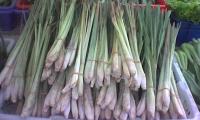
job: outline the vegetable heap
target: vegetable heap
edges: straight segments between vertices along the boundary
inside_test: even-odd
[[[183,19],[194,22],[195,23],[200,23],[200,14],[199,16],[200,10],[200,0],[188,0],[190,1],[186,0],[167,0],[167,3],[172,10],[174,11],[178,18]]]
[[[0,0],[0,6],[9,6],[11,4],[12,0]]]
[[[178,29],[170,25],[169,18],[170,12],[164,11],[160,11],[160,8],[152,9],[149,4],[144,8],[139,7],[135,4],[131,2],[124,4],[112,1],[93,1],[87,0],[83,1],[75,0],[61,0],[57,1],[51,0],[36,0],[34,4],[29,18],[17,44],[9,56],[6,66],[0,74],[0,97],[2,101],[11,101],[18,104],[17,111],[23,117],[30,116],[47,117],[51,115],[63,115],[67,118],[96,120],[101,119],[117,119],[124,120],[128,119],[133,120],[140,116],[143,120],[150,120],[164,118],[186,118],[186,114],[179,97],[172,69],[172,63],[175,47],[175,42]]]
[[[182,47],[177,48],[176,53],[176,57],[177,61],[179,64],[184,76],[186,80],[197,103],[198,104],[200,104],[200,94],[199,96],[200,88],[200,81],[199,83],[200,77],[199,73],[200,69],[200,63],[199,65],[200,57],[200,40],[194,40],[190,43],[185,43],[180,46]]]

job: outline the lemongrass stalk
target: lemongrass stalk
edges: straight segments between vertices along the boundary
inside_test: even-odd
[[[79,32],[78,27],[79,29],[79,24],[77,24],[74,29],[72,35],[71,39],[66,51],[65,56],[64,62],[62,68],[64,70],[68,67],[66,66],[71,66],[74,61],[75,57],[75,53],[77,52],[78,40],[78,36]]]
[[[160,120],[160,114],[158,110],[156,110],[155,116],[155,120]]]
[[[85,111],[84,107],[83,96],[80,96],[78,100],[78,104],[79,116],[81,120],[84,120],[85,118]]]
[[[100,119],[104,120],[105,118],[105,110],[101,109],[100,114],[99,120]]]
[[[72,117],[75,119],[78,119],[78,113],[79,115],[78,110],[78,108],[77,101],[73,99],[71,101],[71,107],[72,111],[71,109],[72,113]]]
[[[48,83],[49,85],[53,85],[56,80],[57,74],[59,73],[53,72],[52,74],[48,79]]]
[[[2,87],[5,87],[9,85],[10,84],[12,80],[13,74],[16,70],[15,71],[16,62],[14,62],[13,67],[14,68],[12,68],[8,71],[10,74],[6,76],[4,81],[2,83]]]
[[[79,96],[78,91],[78,87],[74,87],[73,89],[72,87],[72,99],[77,100]]]
[[[19,101],[17,106],[16,113],[18,116],[21,112],[23,107],[23,101]]]
[[[99,94],[96,100],[97,105],[101,105],[102,104],[104,99],[106,95],[106,92],[108,87],[106,86],[102,86],[104,87],[101,87]]]
[[[123,75],[122,73],[122,78],[126,80],[130,80],[131,75],[130,74],[127,63],[126,64],[126,60],[124,56],[121,48],[119,48],[121,57],[122,65]]]
[[[171,77],[170,56],[168,55],[172,54],[168,52],[170,52],[169,49],[172,49],[170,44],[170,26],[168,26],[168,31],[167,29],[165,44],[163,61],[162,65],[161,70],[159,81],[158,91],[157,96],[157,108],[158,110],[163,112],[166,113],[168,111],[170,102],[170,81]]]
[[[106,108],[105,111],[105,118],[106,120],[110,120],[112,116],[112,111],[110,109]]]
[[[66,73],[66,81],[65,86],[62,91],[62,93],[66,93],[70,91],[71,89],[71,83],[70,85],[71,81],[70,82],[71,78],[72,74],[73,76],[74,68],[73,69],[74,66],[71,67],[69,67]]]
[[[104,109],[111,103],[114,96],[115,96],[116,88],[116,84],[114,80],[112,80],[110,85],[108,86],[107,90],[103,103],[101,104],[101,108]]]
[[[45,112],[43,111],[43,107],[45,99],[46,96],[49,90],[48,85],[48,83],[46,82],[44,82],[41,90],[40,95],[41,103],[38,105],[41,110],[40,109],[41,113],[38,114],[41,114],[41,117],[48,117],[50,113],[50,111]]]
[[[147,60],[146,66],[145,66],[146,68],[144,69],[148,70],[145,72],[149,74],[146,74],[147,80],[147,88],[146,97],[146,101],[148,101],[146,104],[146,110],[142,113],[146,114],[143,116],[148,116],[149,119],[153,119],[155,116],[155,104],[156,106],[155,101],[155,96],[153,82],[152,77],[152,73],[151,68],[152,70],[150,63],[151,65],[150,61]]]
[[[122,111],[122,106],[123,94],[122,96],[123,92],[124,86],[123,87],[122,81],[118,84],[120,84],[119,90],[120,88],[117,101],[115,108],[113,112],[113,115],[115,119],[119,119],[120,114]]]
[[[45,99],[44,106],[44,108],[45,112],[48,108],[48,106],[54,107],[53,106],[58,102],[57,98],[59,98],[58,95],[60,95],[62,88],[63,84],[64,86],[65,80],[65,72],[60,72],[62,73],[59,73],[57,80],[53,85],[49,91]]]
[[[112,76],[116,78],[120,78],[121,76],[121,69],[122,65],[121,67],[121,61],[120,57],[121,57],[119,54],[119,44],[117,39],[118,39],[116,35],[116,33],[114,33],[113,41],[112,54]]]
[[[135,120],[136,118],[136,107],[135,100],[133,96],[134,95],[129,95],[131,96],[130,101],[131,106],[130,110],[128,114],[130,120]]]
[[[81,61],[81,48],[82,40],[81,40],[79,45],[79,49],[77,54],[76,61],[74,66],[74,70],[72,71],[74,71],[71,78],[70,83],[70,87],[72,88],[76,86],[78,81],[78,78],[80,73],[79,73]]]
[[[104,66],[103,62],[98,62],[97,69],[97,76],[96,81],[98,85],[99,86],[103,86],[104,75],[104,71],[103,66],[104,68],[103,64]]]
[[[109,85],[111,80],[110,76],[111,78],[111,66],[109,60],[109,59],[108,55],[109,57],[108,52],[108,44],[107,35],[107,31],[104,33],[106,34],[105,37],[106,35],[105,40],[105,44],[106,42],[105,47],[105,60],[104,58],[105,62],[108,62],[104,64],[104,73],[105,79],[104,83],[105,85]]]
[[[105,41],[103,42],[104,46],[104,54],[103,52],[104,56],[103,59],[104,63],[103,61],[104,65],[104,79],[105,77],[104,82],[105,85],[109,85],[110,83],[111,65],[110,67],[109,62],[108,47],[108,42],[107,27],[107,13],[106,11],[108,10],[106,4],[107,3],[103,3],[105,4],[103,8],[101,9],[103,9],[102,13],[103,12],[102,16],[104,19],[103,18],[102,33],[103,31],[102,36],[104,38],[101,38]]]
[[[14,88],[13,84],[9,84],[5,89],[4,98],[4,100],[9,100],[11,96],[12,90],[13,86]]]
[[[94,106],[93,102],[91,98],[92,98],[92,94],[91,89],[89,85],[84,85],[84,101],[85,115],[88,120],[94,120]]]
[[[51,68],[44,68],[42,74],[41,81],[45,81],[46,80],[51,76],[53,70],[52,66]]]
[[[128,80],[123,80],[124,84],[123,82],[125,88],[124,89],[123,93],[122,106],[123,112],[124,110],[127,114],[131,108],[131,103],[129,102],[131,102],[130,98],[131,100],[129,85]]]
[[[99,120],[101,111],[101,107],[99,105],[95,104],[95,120]]]
[[[66,4],[68,4],[64,1],[66,0],[62,0],[61,3],[61,7],[60,20],[59,25],[58,34],[52,46],[47,55],[46,60],[45,67],[48,68],[56,61],[59,55],[59,53],[61,49],[62,48],[69,31],[72,23],[75,10],[76,0],[72,0],[68,9],[67,11],[66,8]]]
[[[35,102],[36,100],[35,105],[31,114],[31,116],[35,117],[37,115],[38,103],[38,96],[35,100]]]
[[[149,117],[147,117],[147,113],[148,112],[144,111],[141,117],[141,120],[145,120]]]
[[[63,114],[64,112],[64,116],[67,120],[69,118],[69,114],[71,109],[70,101],[68,104],[66,104],[65,108]]]
[[[128,118],[128,113],[126,111],[122,111],[120,114],[119,119],[122,120],[127,120]]]
[[[65,50],[64,46],[63,46],[60,51],[58,59],[55,61],[55,71],[57,72],[61,70],[64,62],[65,54],[64,56]]]
[[[174,106],[172,102],[170,103],[169,112],[171,119],[178,119],[178,116],[174,108]]]
[[[68,110],[69,104],[70,106],[71,96],[71,91],[68,92],[63,94],[61,94],[61,95],[58,102],[57,103],[56,107],[56,111],[59,111],[63,113],[67,108]]]
[[[174,110],[177,114],[179,118],[184,119],[186,119],[187,118],[186,113],[184,109],[183,105],[180,99],[176,85],[175,78],[174,79],[174,75],[172,72],[171,81],[171,95],[172,97],[171,98]]]
[[[138,104],[137,105],[137,111],[136,115],[139,116],[141,116],[144,111],[145,111],[146,105],[146,92],[144,92],[143,91],[142,96]]]
[[[41,98],[42,88],[43,90],[42,86],[43,88],[42,84],[40,84],[38,97],[37,106],[36,116],[39,117],[41,117],[42,110],[42,106],[43,104]]]
[[[112,102],[108,105],[108,108],[113,111],[116,105],[117,101],[117,88],[116,91],[115,90]]]

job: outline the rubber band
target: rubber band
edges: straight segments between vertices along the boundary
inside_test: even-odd
[[[24,78],[26,76],[14,75],[11,77],[16,78]]]
[[[90,60],[86,60],[88,61],[95,62],[99,62],[97,60],[93,60],[89,59]]]
[[[55,40],[60,41],[64,41],[66,39],[62,39],[58,38]]]
[[[76,74],[80,76],[83,76],[83,73],[78,73],[74,72],[76,73],[72,73],[72,75]]]
[[[43,92],[45,91],[41,92],[40,91],[40,95],[47,95],[49,93],[47,92]]]
[[[10,68],[15,68],[15,65],[5,65],[5,67]]]
[[[76,48],[71,47],[67,47],[67,51],[68,50],[76,51]]]
[[[120,55],[119,52],[115,51],[114,52],[113,51],[111,55],[118,54],[116,55]]]
[[[21,78],[32,77],[34,75],[12,75],[12,77],[17,78]]]
[[[146,90],[147,89],[153,89],[155,93],[156,89],[152,86],[147,86]]]
[[[160,92],[164,90],[166,90],[170,91],[170,89],[168,88],[161,88],[163,89],[159,89],[158,92]]]
[[[103,60],[99,60],[96,62],[101,62],[107,64],[109,64],[109,62]]]
[[[131,61],[135,63],[141,63],[140,60],[134,60],[130,58],[125,58],[126,61]]]
[[[178,98],[180,97],[175,93],[174,95],[170,90],[170,95],[175,97]]]

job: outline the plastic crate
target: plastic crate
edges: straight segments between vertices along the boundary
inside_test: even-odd
[[[26,22],[29,16],[30,9],[29,11],[29,9],[23,10],[19,9],[15,9],[16,21],[16,22],[18,26],[22,25],[23,26]]]
[[[176,17],[175,13],[172,13],[170,18],[171,20],[172,25],[174,22],[177,25],[181,25],[178,33],[177,40],[176,42],[178,46],[185,42],[188,42],[194,40],[192,39],[196,39],[200,38],[200,24],[196,24],[190,21],[183,20]]]
[[[15,29],[16,24],[14,10],[16,2],[16,0],[12,0],[12,1],[11,5],[6,7],[1,7],[0,5],[0,30],[3,31],[9,31],[13,29],[14,27]]]
[[[193,24],[195,23],[191,24],[188,34],[188,38],[191,42],[191,40],[200,38],[200,24]]]
[[[183,104],[183,106],[187,114],[188,119],[184,119],[187,120],[200,120],[200,114],[197,106],[195,102],[188,86],[185,80],[177,62],[174,59],[173,64],[173,72],[174,72],[177,85],[178,90],[181,100],[181,101]],[[61,116],[54,116],[47,118],[39,118],[33,117],[21,118],[20,116],[16,115],[0,114],[0,120],[67,120],[63,117]],[[138,120],[140,120],[140,118],[135,119]],[[182,119],[177,119],[180,120],[184,120]],[[171,120],[173,119],[168,119]]]

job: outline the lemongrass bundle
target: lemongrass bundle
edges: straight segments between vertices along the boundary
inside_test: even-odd
[[[137,72],[134,79],[139,80],[137,81],[141,81],[141,87],[144,91],[146,88],[146,77],[143,70],[140,58],[140,55],[138,51],[138,43],[136,31],[136,17],[134,12],[135,12],[133,4],[129,4],[127,5],[126,6],[126,12],[128,17],[128,21],[127,26],[129,30],[128,31],[130,32],[128,32],[130,47],[131,47],[131,51],[133,55],[133,57],[137,71]]]
[[[125,28],[125,24],[123,20],[123,12],[124,12],[121,6],[119,5],[117,5],[113,3],[110,4],[112,4],[111,13],[112,13],[111,15],[113,24],[115,28],[119,39],[120,47],[121,47],[123,51],[122,51],[125,58],[125,60],[128,66],[130,74],[131,74],[131,82],[135,83],[134,84],[134,87],[137,91],[140,87],[141,83],[140,79],[134,79],[137,71],[134,61],[134,60],[131,50],[129,40],[127,34],[127,32]]]
[[[28,95],[26,97],[24,105],[22,111],[21,116],[27,116],[31,115],[34,111],[34,107],[36,104],[36,100],[38,96],[38,91],[40,83],[40,80],[42,73],[44,63],[44,59],[47,51],[50,38],[49,34],[51,29],[51,26],[48,25],[51,24],[52,20],[53,20],[52,15],[53,6],[54,2],[53,1],[51,2],[43,1],[46,6],[41,9],[41,14],[44,15],[35,21],[41,24],[35,24],[35,37],[36,39],[34,43],[34,48],[31,55],[35,57],[30,57],[33,58],[33,62],[29,64],[37,64],[38,66],[33,69],[31,76],[30,81],[27,81],[32,85],[29,85],[30,87],[28,91]],[[50,11],[47,11],[48,10]]]
[[[147,5],[145,9],[139,9],[138,12],[138,19],[140,23],[140,25],[139,23],[141,29],[144,34],[144,40],[143,38],[144,44],[144,54],[145,64],[144,62],[145,68],[145,72],[147,80],[147,85],[146,83],[147,89],[147,94],[146,98],[148,102],[147,103],[147,109],[145,114],[149,119],[153,119],[155,116],[155,104],[156,100],[155,98],[156,94],[155,91],[157,88],[157,75],[158,71],[157,68],[158,64],[158,60],[160,56],[161,50],[163,46],[166,30],[166,28],[169,22],[169,16],[170,12],[165,12],[161,14],[161,13],[160,9],[152,10],[150,5]],[[153,32],[152,30],[153,28]]]
[[[92,29],[92,33],[91,33],[92,35],[90,39],[89,50],[88,49],[88,54],[85,67],[84,74],[84,81],[87,83],[91,83],[91,86],[95,86],[94,85],[96,79],[95,74],[96,76],[97,62],[97,54],[98,44],[99,38],[98,34],[99,30],[98,32],[99,26],[98,27],[99,17],[99,4],[97,4],[96,13],[94,19],[94,25]]]
[[[92,27],[94,18],[94,14],[96,10],[96,5],[94,5],[92,6],[85,3],[83,3],[83,7],[80,22],[80,27],[79,42],[77,54],[75,63],[74,64],[74,68],[73,66],[74,72],[72,74],[70,82],[70,88],[78,87],[79,96],[82,96],[83,94],[83,87],[84,89],[83,80],[83,75],[85,62],[87,50],[88,45]],[[66,85],[63,90],[63,92],[66,92],[66,89],[68,89],[68,86]],[[92,11],[89,11],[90,10]],[[86,26],[88,27],[85,27]]]
[[[70,29],[72,23],[75,10],[76,0],[71,0],[70,2],[67,0],[62,0],[61,3],[60,17],[59,22],[58,33],[52,46],[48,53],[47,58],[46,56],[45,66],[46,68],[50,68],[53,64],[58,58],[60,54],[62,51],[63,46],[65,42],[65,40],[67,36]],[[67,6],[68,3],[69,5],[69,7],[65,7]],[[61,64],[63,64],[62,62]]]

